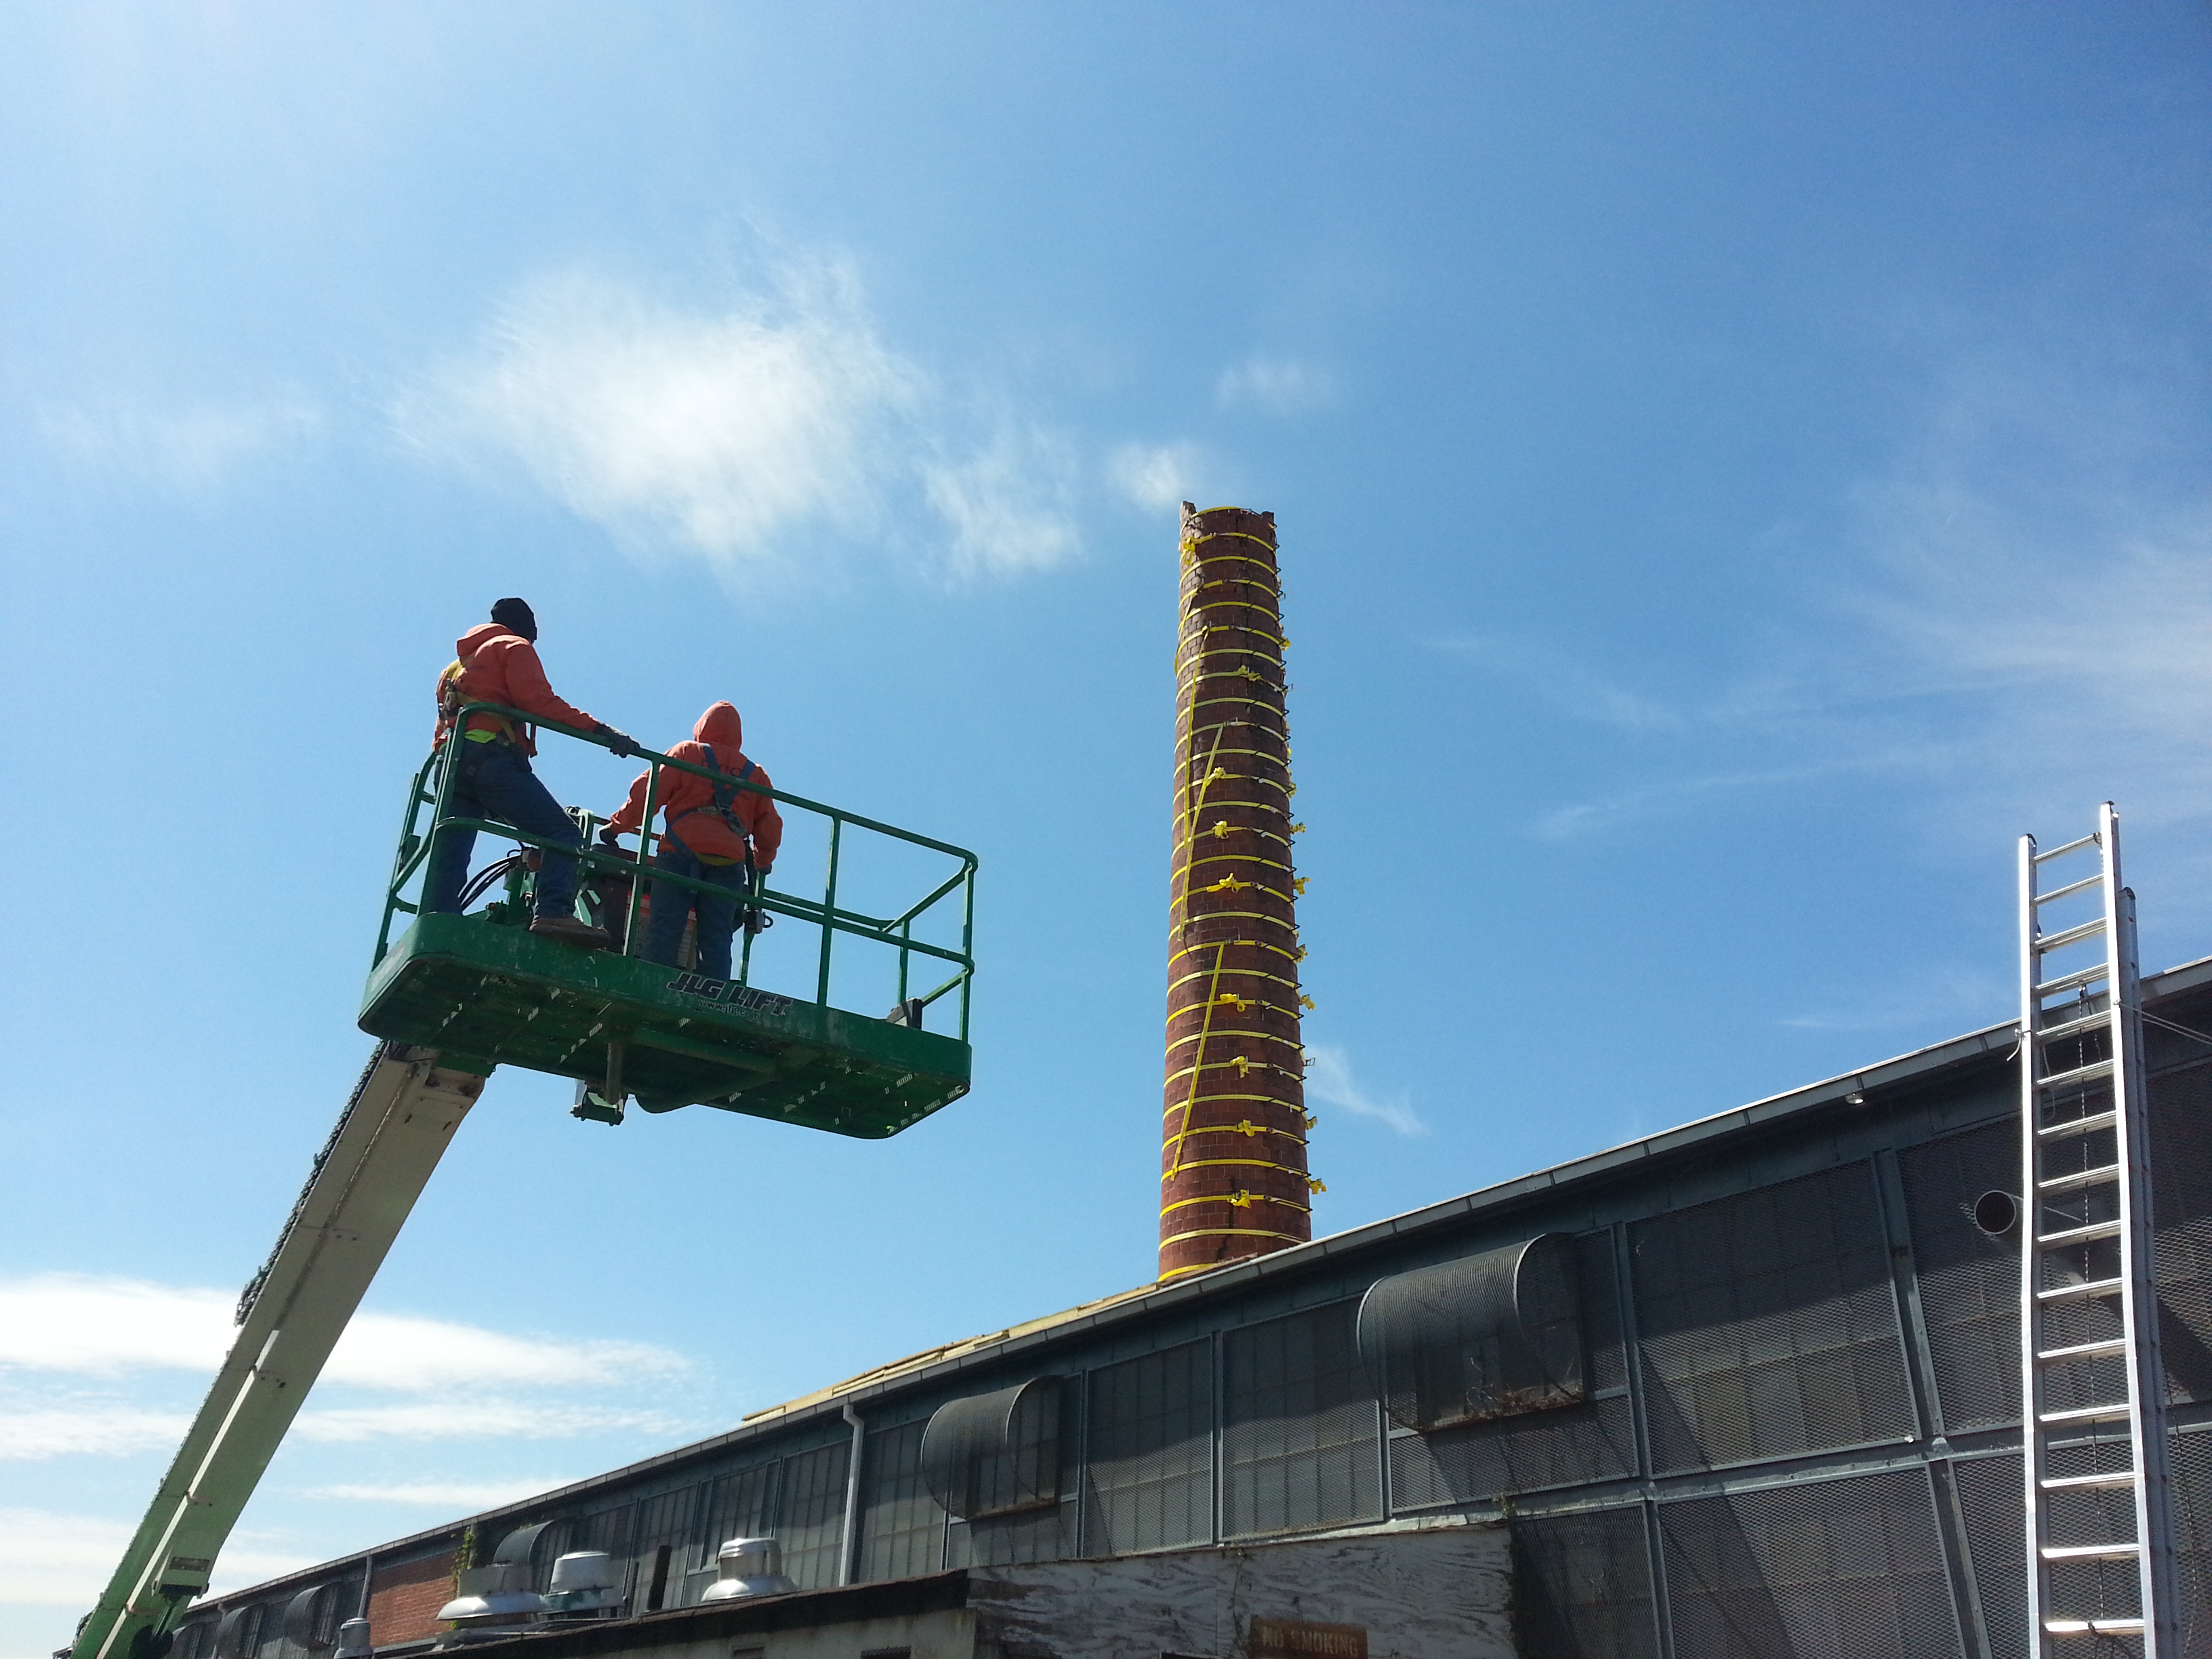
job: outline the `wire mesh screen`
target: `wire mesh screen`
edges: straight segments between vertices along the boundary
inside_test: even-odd
[[[1959,1461],[1953,1467],[1975,1594],[1990,1646],[1990,1659],[2029,1659],[2027,1635],[2022,1460],[2017,1453]]]
[[[1224,1536],[1237,1536],[1309,1529],[1381,1517],[1379,1413],[1358,1358],[1354,1331],[1358,1304],[1348,1301],[1224,1334]]]
[[[1071,1498],[1051,1508],[977,1518],[972,1522],[953,1519],[948,1530],[945,1565],[950,1567],[1018,1565],[1063,1559],[1077,1554],[1077,1505]]]
[[[1086,1474],[1085,1553],[1091,1555],[1121,1553],[1211,1540],[1213,1528],[1212,1344],[1203,1340],[1103,1368],[1091,1375]]]
[[[1519,1651],[1528,1659],[1653,1659],[1658,1652],[1644,1510],[1637,1508],[1512,1521]]]
[[[917,1421],[867,1434],[860,1488],[861,1547],[856,1579],[865,1581],[903,1577],[938,1571],[941,1564],[945,1513],[927,1489],[921,1466],[921,1450],[926,1424]]]
[[[1990,1190],[2018,1194],[2021,1133],[2016,1121],[2002,1121],[1906,1149],[1899,1155],[1923,1315],[1943,1423],[1952,1431],[2019,1422],[2021,1414],[2019,1330],[2020,1234],[1991,1236],[1975,1224],[1975,1200]]]
[[[783,1571],[801,1589],[822,1588],[835,1583],[841,1547],[848,1448],[844,1441],[786,1460],[783,1475],[783,1498],[777,1532],[782,1546]]]
[[[1902,1340],[1869,1164],[1859,1162],[1645,1221],[1631,1230],[1653,1461],[1659,1470],[1690,1469],[1911,1437],[1915,1427],[1905,1379]]]
[[[1581,1404],[1420,1434],[1400,1430],[1389,1437],[1390,1506],[1396,1512],[1627,1475],[1635,1470],[1634,1435],[1611,1234],[1599,1231],[1573,1240],[1581,1296],[1589,1399]]]
[[[2171,1401],[2212,1401],[2212,1139],[2205,1127],[2212,1120],[2212,1067],[2198,1066],[2149,1079],[2155,1270],[2160,1290],[2161,1349]]]
[[[780,1462],[769,1462],[724,1474],[708,1484],[700,1505],[701,1523],[696,1531],[697,1549],[690,1565],[697,1570],[714,1565],[720,1545],[730,1539],[773,1534]]]
[[[1964,1651],[1927,1473],[1911,1469],[1662,1504],[1659,1510],[1675,1659],[1935,1659]]]
[[[2212,1651],[2212,1425],[2201,1425],[2192,1431],[2173,1434],[2170,1441],[2174,1498],[2177,1568],[2185,1655]]]

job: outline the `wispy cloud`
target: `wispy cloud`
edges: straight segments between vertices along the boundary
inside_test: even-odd
[[[1966,356],[1931,398],[1923,426],[1839,503],[1829,522],[1791,530],[1804,554],[1793,572],[1771,568],[1759,626],[1733,659],[1691,665],[1692,690],[1662,697],[1623,680],[1590,655],[1537,637],[1456,636],[1437,643],[1589,725],[1623,734],[1620,787],[1531,814],[1530,833],[1550,840],[1586,836],[1832,778],[1888,775],[1916,788],[1917,823],[1971,824],[1971,833],[2079,822],[2099,799],[2119,799],[2138,823],[2203,814],[2212,791],[2212,748],[2203,738],[2212,678],[2212,514],[2201,462],[2176,457],[2191,418],[2159,408],[2104,370],[2071,372],[2059,351],[2050,362]]]
[[[557,1438],[609,1431],[673,1433],[693,1425],[664,1411],[611,1407],[576,1391],[666,1389],[696,1376],[694,1363],[672,1349],[635,1341],[520,1334],[418,1316],[370,1311],[356,1316],[325,1368],[319,1393],[295,1426],[301,1440],[328,1442],[510,1437]],[[49,1273],[0,1280],[0,1461],[80,1455],[122,1456],[175,1445],[189,1419],[169,1403],[136,1397],[128,1385],[145,1373],[211,1373],[234,1339],[231,1293],[106,1276]],[[402,1401],[363,1403],[348,1389],[416,1396]]]
[[[1333,399],[1334,390],[1331,377],[1315,365],[1295,357],[1256,353],[1222,372],[1216,383],[1216,401],[1224,409],[1255,410],[1271,416],[1288,416],[1323,406]]]
[[[473,1482],[421,1481],[380,1484],[340,1484],[303,1489],[300,1495],[318,1499],[397,1504],[434,1510],[443,1514],[465,1513],[498,1507],[570,1485],[579,1476],[556,1479],[535,1478]]]
[[[1188,444],[1157,445],[1131,443],[1118,447],[1109,458],[1108,472],[1113,486],[1130,505],[1149,511],[1172,510],[1198,492],[1198,482],[1212,470],[1195,447]]]
[[[386,1439],[409,1441],[496,1438],[555,1439],[613,1431],[631,1431],[667,1436],[696,1426],[667,1413],[556,1401],[472,1396],[464,1399],[420,1401],[388,1406],[310,1407],[298,1419],[294,1432],[304,1441],[343,1443]]]
[[[1362,1085],[1354,1075],[1348,1052],[1341,1046],[1309,1042],[1305,1048],[1310,1063],[1306,1073],[1305,1091],[1310,1099],[1384,1124],[1400,1134],[1410,1137],[1425,1136],[1430,1131],[1413,1109],[1407,1095],[1381,1097]]]
[[[92,1399],[69,1402],[45,1401],[22,1408],[0,1403],[0,1461],[30,1462],[76,1455],[120,1456],[176,1446],[181,1440],[190,1420],[186,1413],[133,1407]]]
[[[130,1540],[133,1524],[107,1518],[25,1507],[0,1507],[0,1602],[82,1610],[96,1600]],[[217,1564],[223,1589],[256,1582],[313,1565],[319,1558],[254,1547],[250,1540],[234,1539]]]
[[[311,446],[321,438],[325,420],[320,408],[303,394],[286,390],[249,399],[164,405],[128,397],[111,396],[45,410],[39,418],[39,428],[51,447],[73,464],[173,494],[196,496],[211,494],[248,469]]]
[[[0,1366],[110,1378],[142,1370],[214,1370],[233,1340],[234,1293],[206,1288],[171,1286],[119,1277],[56,1273],[0,1280]],[[514,1335],[475,1326],[413,1316],[364,1310],[352,1322],[322,1374],[326,1382],[423,1393],[461,1388],[597,1386],[643,1378],[665,1379],[690,1370],[691,1362],[672,1351],[647,1344],[607,1340],[567,1340]]]
[[[1085,453],[1045,412],[1000,387],[936,374],[886,340],[867,307],[854,266],[837,258],[788,258],[750,284],[726,283],[709,299],[681,301],[599,271],[573,270],[538,277],[508,297],[471,349],[424,374],[391,405],[391,419],[405,445],[424,458],[520,480],[603,530],[635,555],[697,557],[738,586],[821,573],[823,541],[871,542],[914,573],[954,582],[1043,570],[1079,555],[1082,501],[1127,490],[1120,462]]]

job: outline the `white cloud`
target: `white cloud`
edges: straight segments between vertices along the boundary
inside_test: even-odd
[[[180,495],[210,493],[248,467],[313,443],[321,434],[325,421],[320,409],[300,393],[277,392],[256,399],[162,408],[120,397],[48,410],[40,416],[40,428],[51,445],[76,463]]]
[[[144,1368],[214,1371],[229,1346],[236,1294],[206,1288],[171,1286],[121,1278],[64,1272],[0,1279],[0,1364],[94,1376],[112,1376]]]
[[[0,1603],[68,1608],[72,1616],[89,1607],[103,1589],[129,1541],[136,1522],[24,1507],[0,1507]],[[218,1559],[219,1589],[238,1587],[314,1565],[318,1558],[237,1546],[235,1540]],[[69,1634],[65,1626],[55,1638],[58,1643]]]
[[[380,1484],[340,1484],[306,1489],[300,1495],[320,1499],[397,1504],[434,1509],[443,1514],[468,1513],[498,1507],[571,1485],[577,1477],[556,1479],[517,1479],[501,1481],[453,1482],[422,1481]]]
[[[191,1419],[186,1413],[141,1408],[103,1401],[64,1404],[40,1404],[24,1410],[0,1407],[0,1461],[39,1461],[70,1455],[118,1456],[175,1447],[181,1441]]]
[[[117,1277],[55,1273],[0,1280],[0,1365],[104,1378],[154,1368],[213,1372],[234,1338],[234,1293],[199,1287],[178,1287]],[[491,1386],[550,1388],[609,1385],[647,1377],[663,1379],[690,1370],[690,1362],[672,1350],[641,1343],[599,1339],[575,1340],[517,1336],[466,1323],[366,1310],[353,1320],[322,1374],[325,1382],[410,1392]]]
[[[1108,472],[1111,483],[1129,503],[1145,510],[1170,510],[1199,494],[1194,482],[1206,463],[1195,447],[1188,444],[1160,445],[1130,443],[1118,447],[1109,458]]]
[[[1334,386],[1329,376],[1315,366],[1295,358],[1255,354],[1224,371],[1216,384],[1216,401],[1224,409],[1249,409],[1273,416],[1287,416],[1322,406],[1333,399]]]
[[[659,1412],[617,1409],[562,1395],[563,1390],[629,1390],[683,1380],[696,1370],[686,1357],[656,1345],[617,1340],[525,1336],[417,1316],[368,1311],[356,1316],[323,1371],[319,1392],[295,1426],[301,1440],[334,1442],[495,1437],[556,1438],[614,1430],[671,1433],[688,1425]],[[118,1456],[174,1447],[190,1419],[167,1402],[88,1395],[59,1378],[118,1380],[149,1372],[212,1373],[234,1336],[230,1292],[95,1275],[48,1273],[0,1280],[0,1361],[9,1383],[0,1401],[0,1460],[39,1460],[75,1455]],[[326,1392],[350,1389],[422,1396],[404,1403],[364,1405]]]
[[[1066,479],[1073,469],[1065,445],[1045,433],[1018,434],[1010,427],[988,447],[956,461],[928,466],[923,474],[926,498],[952,532],[948,565],[959,576],[1015,573],[1060,564],[1078,549],[1080,535],[1064,507]]]
[[[1401,1095],[1388,1098],[1379,1097],[1361,1085],[1354,1076],[1347,1050],[1340,1046],[1308,1042],[1306,1048],[1309,1063],[1304,1087],[1309,1098],[1383,1123],[1401,1135],[1411,1137],[1426,1136],[1430,1130],[1412,1108],[1409,1097]]]
[[[849,264],[819,259],[787,261],[756,288],[730,287],[708,305],[678,303],[603,275],[574,270],[529,282],[500,308],[474,350],[423,377],[390,411],[402,440],[422,456],[521,477],[640,556],[672,551],[702,560],[732,583],[754,583],[822,569],[817,533],[871,538],[933,578],[1007,575],[1051,567],[1075,555],[1081,542],[1072,501],[1096,470],[1049,422],[986,387],[951,387],[882,339]]]
[[[632,1431],[664,1435],[678,1433],[693,1425],[662,1413],[547,1401],[475,1397],[386,1406],[308,1407],[296,1421],[293,1432],[305,1442],[349,1443],[382,1439],[424,1441],[452,1439],[521,1438],[554,1439],[611,1431]]]

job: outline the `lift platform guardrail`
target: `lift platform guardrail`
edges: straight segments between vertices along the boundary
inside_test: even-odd
[[[649,771],[637,854],[591,843],[595,818],[580,813],[580,848],[453,811],[457,738],[430,755],[411,782],[360,1024],[370,1034],[439,1050],[447,1065],[486,1073],[503,1063],[579,1079],[614,1106],[627,1093],[648,1112],[696,1103],[866,1138],[893,1134],[968,1091],[975,854],[940,841],[652,750],[637,751]],[[805,990],[755,984],[755,932],[741,927],[742,954],[727,981],[643,960],[641,921],[652,882],[725,897],[728,890],[653,867],[652,828],[670,769],[774,799],[783,811],[825,823],[829,858],[820,899],[759,884],[743,904],[820,931]],[[601,951],[534,936],[527,931],[529,874],[515,864],[503,898],[471,915],[425,913],[420,890],[440,831],[467,829],[580,860],[579,905],[596,905],[615,947]],[[853,838],[878,837],[950,861],[951,868],[921,896],[890,915],[868,915],[839,902]],[[888,1016],[861,1015],[830,1003],[840,940],[896,952],[893,1005]],[[958,945],[931,941],[918,930],[957,907]],[[922,1029],[926,1011],[951,999],[956,1016],[951,1034]],[[523,711],[477,702],[461,709],[455,730],[479,711],[530,723]],[[537,720],[538,731],[605,748],[593,733]],[[935,963],[951,971],[928,991],[913,991],[917,969]]]

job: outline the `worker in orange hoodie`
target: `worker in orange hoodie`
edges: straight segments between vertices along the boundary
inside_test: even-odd
[[[686,919],[696,914],[697,972],[726,980],[732,969],[732,940],[740,902],[751,890],[754,877],[766,878],[780,848],[784,826],[769,795],[668,768],[661,773],[659,803],[665,815],[654,866],[671,874],[712,883],[728,896],[704,894],[656,879],[650,889],[650,916],[642,954],[647,960],[674,965]],[[693,740],[675,744],[668,756],[767,788],[769,777],[743,753],[741,717],[731,702],[717,701],[696,722]],[[604,843],[616,848],[617,836],[641,829],[649,774],[641,774],[600,834]]]
[[[507,598],[492,606],[490,623],[471,629],[456,642],[457,659],[439,677],[436,745],[443,747],[453,736],[461,708],[472,702],[491,702],[590,732],[619,757],[637,753],[636,743],[554,694],[533,646],[538,632],[532,610],[521,599]],[[448,811],[453,816],[505,822],[532,836],[574,847],[581,842],[576,824],[530,768],[535,748],[532,728],[509,717],[480,710],[467,716],[460,731]],[[574,915],[577,860],[542,848],[530,931],[534,934],[586,945],[605,945],[607,933]],[[440,832],[428,861],[422,908],[428,913],[458,912],[477,832],[455,827]]]

